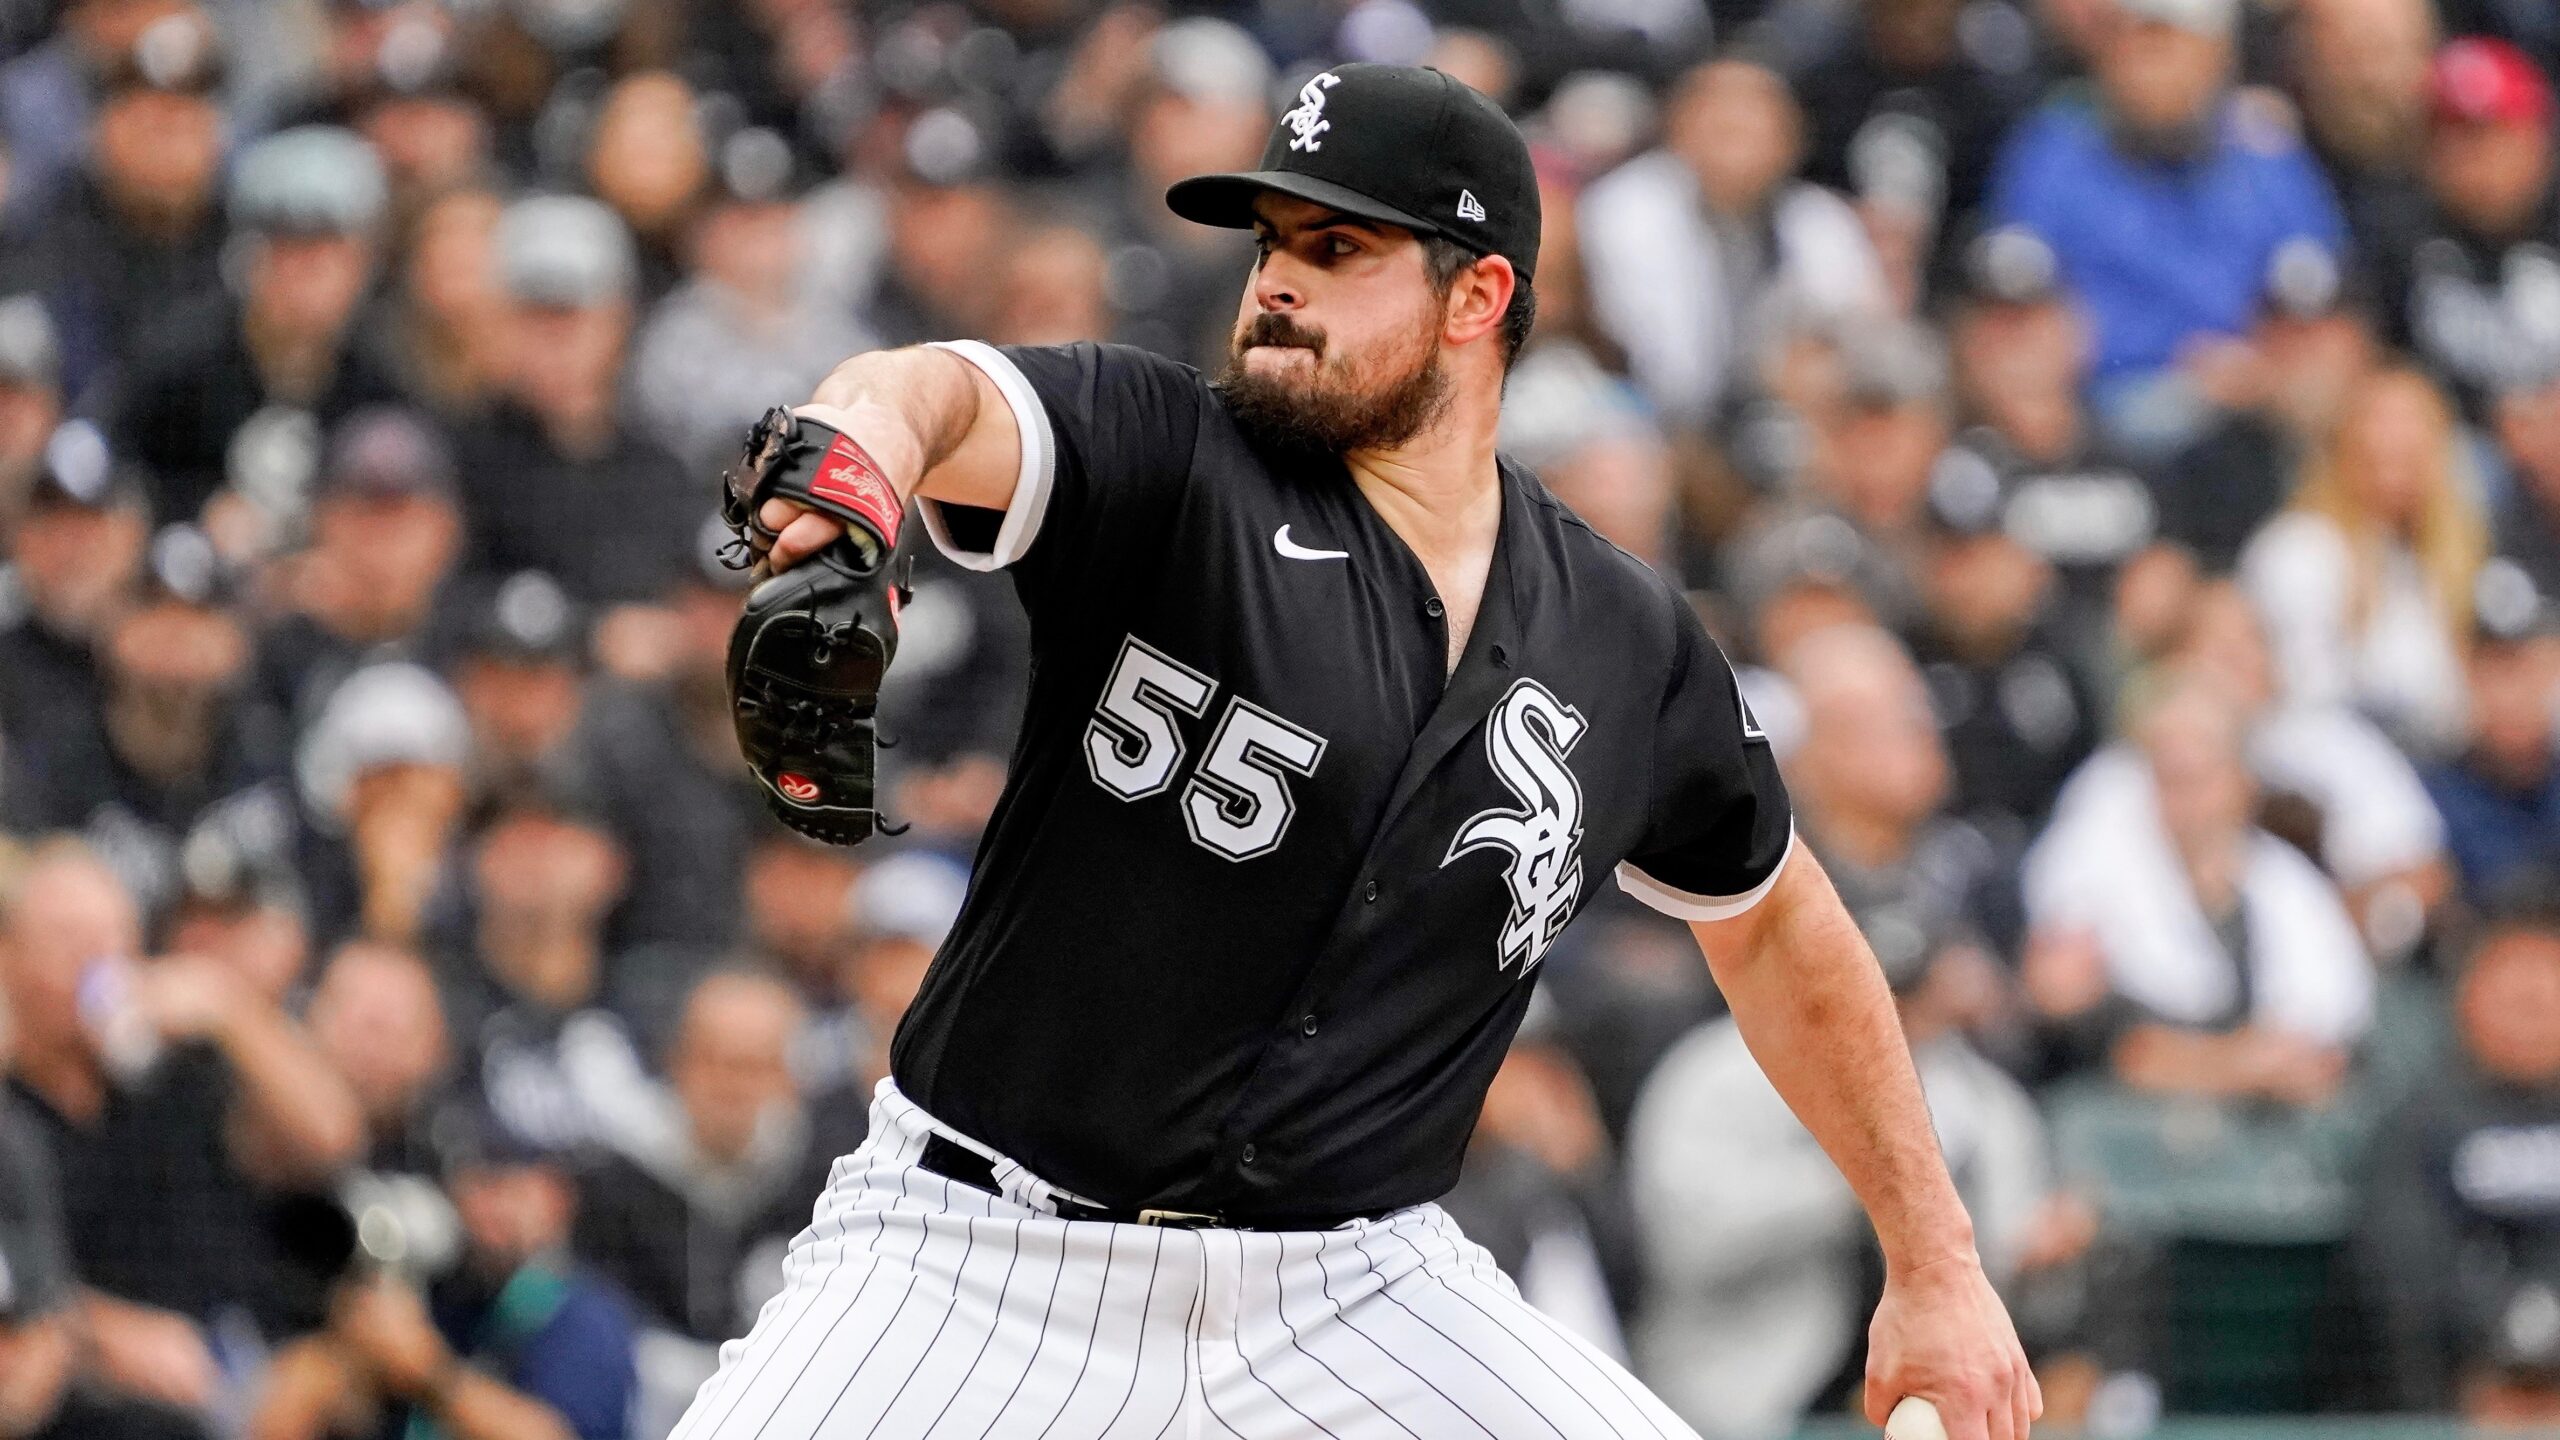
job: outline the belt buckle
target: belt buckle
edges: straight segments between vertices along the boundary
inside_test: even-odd
[[[1151,1208],[1139,1210],[1135,1223],[1142,1226],[1188,1229],[1215,1227],[1220,1224],[1220,1217],[1210,1214]]]

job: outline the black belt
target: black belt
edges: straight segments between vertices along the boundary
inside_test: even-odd
[[[1092,1221],[1182,1229],[1228,1228],[1282,1230],[1322,1230],[1360,1219],[1376,1218],[1373,1213],[1312,1217],[1259,1217],[1249,1220],[1216,1214],[1155,1208],[1124,1209],[1087,1204],[1052,1193],[1049,1203],[1059,1218],[1074,1221]],[[939,1177],[996,1195],[1002,1194],[991,1159],[941,1133],[930,1134],[917,1163],[920,1168]]]

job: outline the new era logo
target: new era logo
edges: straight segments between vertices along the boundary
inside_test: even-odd
[[[1482,222],[1486,220],[1486,212],[1471,190],[1462,189],[1456,208],[1457,217],[1471,221]]]

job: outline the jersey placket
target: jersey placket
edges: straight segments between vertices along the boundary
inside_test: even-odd
[[[1383,872],[1424,796],[1426,784],[1459,744],[1479,728],[1517,672],[1522,650],[1522,532],[1530,502],[1504,473],[1502,518],[1475,625],[1460,659],[1405,757],[1382,817],[1370,836],[1341,911],[1230,1108],[1218,1143],[1219,1169],[1209,1180],[1214,1193],[1248,1193],[1257,1162],[1270,1162],[1254,1136],[1274,1101],[1303,1086],[1323,1032],[1323,999],[1357,961],[1370,936],[1399,919],[1399,904],[1411,888],[1396,886]],[[1407,549],[1403,557],[1412,572],[1423,577],[1423,595],[1412,611],[1426,621],[1438,655],[1446,655],[1445,608],[1431,590],[1425,568]]]

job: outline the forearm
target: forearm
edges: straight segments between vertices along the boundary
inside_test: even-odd
[[[268,1178],[284,1180],[321,1177],[354,1160],[364,1140],[361,1110],[346,1083],[289,1019],[264,1004],[251,1004],[225,1020],[213,1037],[229,1060],[238,1080],[235,1117],[261,1166],[282,1172]]]
[[[1701,923],[1698,937],[1748,1047],[1775,1088],[1845,1177],[1875,1226],[1889,1267],[1901,1271],[1950,1257],[1973,1257],[1972,1226],[1942,1159],[1889,987],[1869,948],[1810,852],[1799,848],[1780,881],[1745,920]]]
[[[979,424],[980,382],[974,366],[946,350],[919,346],[860,354],[840,364],[816,388],[810,402],[841,411],[840,427],[862,444],[905,501],[926,488],[927,478],[959,454]]]
[[[453,1440],[576,1440],[571,1430],[556,1410],[468,1366],[457,1367],[435,1396],[421,1406]]]

